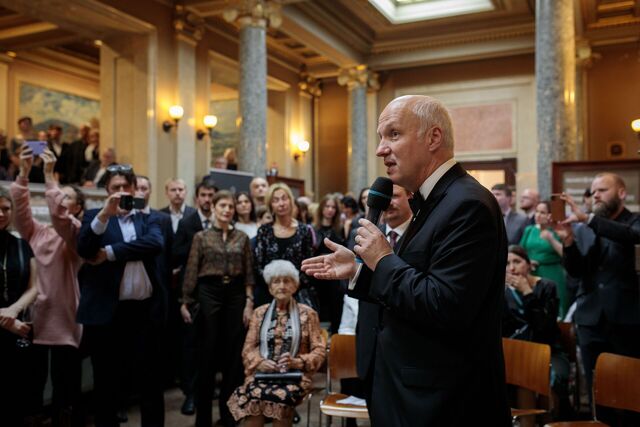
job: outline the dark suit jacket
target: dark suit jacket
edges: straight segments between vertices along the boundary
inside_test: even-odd
[[[126,263],[130,261],[142,261],[153,287],[151,302],[152,321],[164,322],[166,315],[167,292],[159,275],[156,258],[162,251],[164,243],[161,226],[157,218],[139,213],[134,214],[134,224],[136,231],[136,240],[126,243],[123,238],[117,217],[110,218],[106,231],[101,235],[95,234],[91,228],[91,223],[100,209],[94,209],[85,212],[81,229],[78,236],[78,252],[81,257],[87,259],[93,258],[101,248],[111,244],[116,261],[106,261],[96,266],[86,263],[82,265],[78,275],[81,295],[77,316],[78,323],[89,325],[102,325],[110,323],[118,306],[120,285]]]
[[[161,280],[165,289],[169,288],[171,284],[170,282],[172,274],[172,247],[174,238],[171,219],[169,215],[161,211],[154,209],[150,209],[149,218],[160,224],[161,226],[164,243],[162,253],[156,257],[157,265]]]
[[[510,415],[506,397],[500,323],[503,303],[507,242],[502,215],[494,197],[456,164],[440,179],[401,241],[397,253],[384,257],[373,272],[364,267],[352,295],[375,302],[383,307],[376,346],[371,413],[373,426],[466,426],[476,424],[479,416],[483,425],[510,426]]]
[[[507,216],[505,222],[507,236],[509,244],[514,244],[519,245],[526,226],[529,225],[529,218],[525,215],[520,213],[514,212],[512,209]]]
[[[183,218],[190,216],[193,212],[194,214],[198,210],[190,206],[185,206],[185,210],[183,214]],[[168,214],[169,216],[171,215],[171,211],[169,206],[167,206],[159,210],[160,212]],[[176,232],[177,234],[177,229]]]
[[[590,240],[587,248],[581,248],[576,243],[564,249],[564,265],[570,275],[582,279],[577,294],[577,305],[574,319],[578,325],[595,326],[603,313],[607,321],[616,324],[640,324],[640,304],[638,278],[635,271],[635,253],[634,245],[640,244],[640,217],[625,209],[614,221],[595,215],[588,226],[595,234],[595,239]]]
[[[172,262],[174,268],[182,267],[180,278],[180,284],[182,281],[184,270],[189,254],[193,238],[196,233],[203,230],[202,223],[199,214],[195,208],[193,213],[186,215],[186,211],[178,226],[175,237],[172,250]]]

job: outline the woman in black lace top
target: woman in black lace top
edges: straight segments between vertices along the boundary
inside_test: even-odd
[[[258,230],[256,238],[255,256],[258,279],[262,277],[265,266],[275,259],[290,260],[299,271],[303,260],[312,256],[313,252],[313,241],[310,229],[306,225],[299,222],[295,219],[294,204],[294,197],[289,187],[283,183],[275,183],[269,187],[266,202],[267,207],[274,219],[273,223],[262,225]],[[296,296],[297,301],[310,305],[314,310],[318,308],[313,289],[310,289],[310,278],[300,271],[300,287]],[[272,298],[263,280],[258,280],[255,289],[255,306],[270,302]]]

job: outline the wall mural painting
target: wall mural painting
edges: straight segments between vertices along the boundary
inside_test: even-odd
[[[238,99],[229,99],[227,100],[216,100],[210,102],[210,114],[217,116],[218,120],[217,125],[212,129],[211,146],[212,159],[223,155],[226,148],[238,148],[240,133],[238,118],[239,116],[239,108]]]
[[[60,125],[63,129],[63,141],[70,142],[77,139],[79,129],[82,124],[89,123],[94,127],[98,127],[98,118],[100,114],[100,102],[96,100],[23,82],[21,82],[19,89],[18,117],[29,116],[33,119],[34,126],[37,131],[48,129],[49,125],[54,124]]]

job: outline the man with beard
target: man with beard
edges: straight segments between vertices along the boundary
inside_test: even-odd
[[[570,205],[573,213],[564,223],[565,227],[562,233],[564,249],[564,265],[570,275],[581,279],[574,319],[578,327],[578,336],[589,389],[592,384],[592,373],[599,355],[604,351],[634,357],[640,357],[640,305],[638,280],[635,269],[635,245],[640,244],[640,217],[625,208],[626,186],[621,177],[611,173],[603,173],[596,176],[590,189],[593,199],[593,213],[585,214],[569,196],[562,196]],[[586,223],[596,236],[587,248],[580,248],[570,224],[579,222]]]

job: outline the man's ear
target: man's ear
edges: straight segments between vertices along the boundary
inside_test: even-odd
[[[438,126],[434,126],[427,134],[428,136],[427,140],[428,146],[429,151],[436,151],[442,146],[443,140],[442,130]]]
[[[618,196],[621,200],[625,200],[627,195],[626,189],[623,187],[619,187],[618,190]]]

